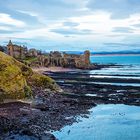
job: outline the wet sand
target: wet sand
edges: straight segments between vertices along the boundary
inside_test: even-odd
[[[63,72],[74,71],[78,71],[81,69],[70,68],[56,67],[42,67],[38,68],[33,68],[32,67],[33,71],[37,72],[42,73],[46,71],[51,72]]]

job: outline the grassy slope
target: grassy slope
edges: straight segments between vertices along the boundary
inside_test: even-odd
[[[0,53],[0,100],[7,99],[20,99],[31,96],[31,87],[34,86],[41,86],[45,88],[50,88],[51,90],[55,90],[59,89],[54,80],[53,80],[47,76],[46,76],[36,73],[33,72],[32,69],[23,64],[19,62],[13,58],[1,52]]]

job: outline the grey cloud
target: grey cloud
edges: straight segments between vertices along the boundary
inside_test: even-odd
[[[131,26],[136,27],[140,27],[140,24],[134,24]]]
[[[106,1],[100,0],[89,0],[89,3],[88,1],[87,7],[94,11],[95,10],[101,10],[109,12],[113,13],[112,14],[112,18],[126,18],[130,16],[132,14],[136,13],[140,13],[140,1],[138,0],[104,0]]]
[[[72,28],[74,29],[52,29],[51,32],[54,32],[60,34],[69,36],[67,35],[83,35],[90,34],[93,32],[90,30],[79,30]]]
[[[104,43],[105,46],[114,46],[118,47],[116,46],[121,47],[119,46],[125,47],[129,47],[127,46],[132,47],[140,47],[140,46],[139,42],[138,44],[132,43]]]
[[[74,27],[79,25],[79,23],[73,22],[64,22],[63,25],[65,26]]]
[[[115,27],[112,31],[112,32],[125,33],[133,33],[134,30],[132,28],[126,27]]]

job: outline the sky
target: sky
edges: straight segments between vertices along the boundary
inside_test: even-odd
[[[127,50],[140,51],[140,0],[0,0],[0,44],[5,46],[10,38],[15,44],[25,45],[29,48],[34,48],[39,49],[45,51],[55,50],[66,51],[80,51],[89,50],[93,52],[108,51],[118,51]]]

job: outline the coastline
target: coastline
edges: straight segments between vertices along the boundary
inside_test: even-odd
[[[89,109],[93,108],[98,105],[103,104],[120,104],[140,106],[139,99],[139,94],[140,88],[131,86],[122,86],[110,84],[106,85],[107,84],[98,84],[98,82],[111,82],[109,83],[118,82],[124,83],[133,81],[126,79],[119,79],[111,78],[113,79],[91,77],[91,73],[89,73],[83,70],[77,69],[57,67],[42,67],[38,68],[33,68],[33,71],[45,74],[49,76],[54,79],[59,86],[63,89],[63,93],[52,92],[47,89],[43,89],[40,87],[34,87],[33,92],[35,97],[31,103],[27,102],[15,102],[5,103],[1,105],[0,110],[0,119],[8,133],[5,133],[1,127],[0,132],[4,134],[0,138],[6,137],[7,138],[11,137],[20,138],[28,137],[39,138],[46,138],[44,139],[50,138],[50,140],[54,140],[56,139],[52,132],[53,131],[60,131],[64,127],[72,124],[77,121],[75,116],[82,116],[86,118],[89,113]],[[112,67],[122,67],[124,66],[112,65],[96,65],[98,66],[93,68]],[[7,122],[9,123],[5,123],[5,119]]]
[[[35,72],[41,73],[46,72],[66,72],[75,71],[79,71],[80,69],[73,68],[69,68],[57,67],[34,67],[31,69]]]

